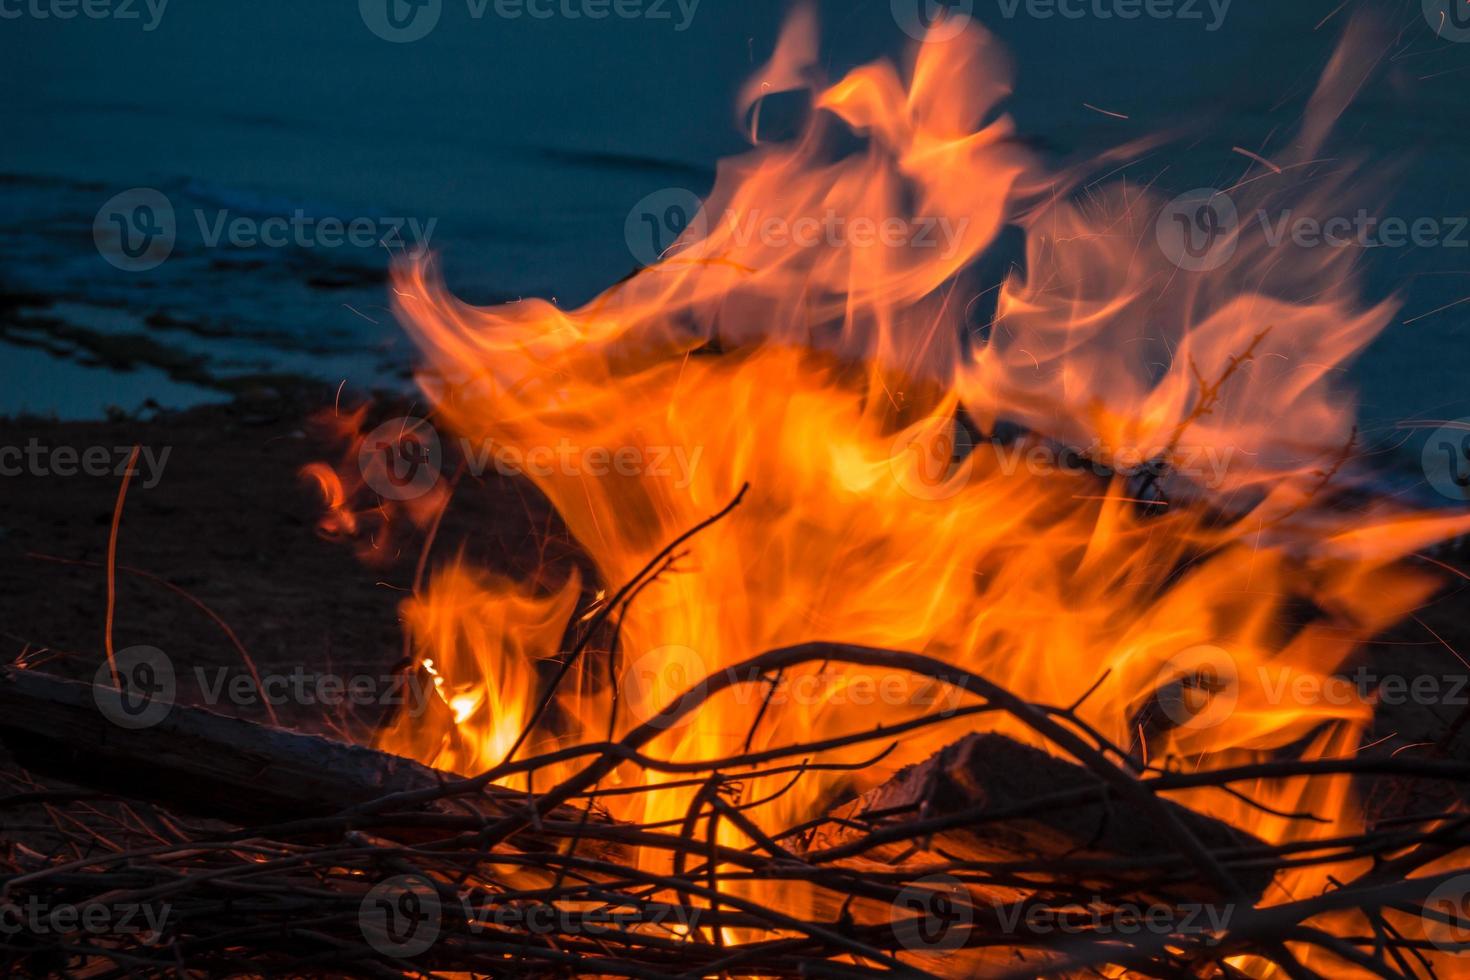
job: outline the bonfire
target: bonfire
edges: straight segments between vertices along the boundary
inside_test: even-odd
[[[420,548],[420,581],[401,601],[405,682],[430,694],[356,746],[171,704],[159,721],[128,728],[111,716],[147,707],[146,662],[112,656],[94,688],[16,665],[0,686],[7,728],[50,747],[34,767],[115,794],[66,829],[96,843],[78,858],[13,855],[7,901],[167,902],[173,914],[156,935],[32,939],[22,958],[28,970],[71,964],[90,975],[417,975],[1176,977],[1460,976],[1470,939],[1468,817],[1457,801],[1370,814],[1363,786],[1382,780],[1470,781],[1470,763],[1439,753],[1397,757],[1366,751],[1373,699],[1306,696],[1339,683],[1366,643],[1414,613],[1454,574],[1432,549],[1470,530],[1470,515],[1384,497],[1360,445],[1340,369],[1391,322],[1394,304],[1362,299],[1353,249],[1282,249],[1236,215],[1284,207],[1312,214],[1354,179],[1321,148],[1370,65],[1352,28],[1307,103],[1299,131],[1273,154],[1251,154],[1233,185],[1180,197],[1111,174],[1145,147],[1060,165],[1042,160],[1003,111],[1011,75],[1003,49],[978,28],[940,24],[901,67],[883,61],[820,79],[811,18],[798,12],[740,98],[753,149],[723,164],[703,201],[654,195],[629,230],[667,236],[651,263],[573,311],[539,299],[477,309],[453,297],[429,255],[404,256],[392,278],[394,308],[422,354],[416,379],[431,408],[389,420],[371,402],[326,413],[342,455],[305,472],[325,501],[320,533],[361,553]],[[480,565],[438,532],[487,460],[510,466],[549,503],[577,557],[518,576]],[[761,133],[763,100],[808,91],[810,110],[795,138]],[[1025,243],[1000,276],[990,262],[1011,234]]]

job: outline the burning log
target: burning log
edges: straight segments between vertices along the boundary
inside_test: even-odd
[[[1226,866],[1245,894],[1227,896],[1196,872],[1183,855],[1171,855],[1148,819],[1110,796],[1102,780],[1088,770],[998,734],[970,734],[922,763],[904,768],[888,782],[831,812],[831,821],[818,828],[807,847],[811,859],[891,866],[946,861],[1001,862],[1042,870],[1054,863],[1069,892],[1091,892],[1153,902],[1259,899],[1275,871],[1262,864]],[[1158,800],[1214,854],[1263,848],[1263,843],[1233,827],[1163,799]],[[1033,872],[1027,876],[1039,885],[1045,880]]]
[[[133,729],[120,726],[99,710],[92,685],[30,670],[4,668],[0,670],[0,738],[26,769],[128,798],[158,802],[184,813],[246,825],[327,818],[383,798],[408,794],[394,813],[418,814],[423,823],[408,818],[387,828],[363,811],[360,822],[381,834],[401,840],[443,835],[431,816],[500,820],[525,805],[525,794],[491,784],[463,793],[464,779],[389,753],[228,717],[201,708],[173,705],[158,723]],[[609,821],[602,811],[585,812],[568,806],[548,819]],[[520,846],[533,846],[534,832],[520,838]],[[340,829],[350,829],[355,824],[350,814]]]

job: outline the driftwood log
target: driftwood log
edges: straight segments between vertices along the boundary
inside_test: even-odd
[[[0,739],[20,764],[31,771],[126,798],[162,804],[181,813],[250,826],[328,817],[397,793],[432,797],[435,791],[463,778],[375,749],[229,717],[201,708],[173,704],[162,719],[145,727],[129,728],[118,725],[98,707],[93,685],[31,670],[0,667]],[[417,800],[394,809],[440,814],[463,822],[466,817],[502,818],[527,802],[525,793],[493,785],[451,798]],[[402,840],[445,836],[445,826],[428,821],[416,827],[411,819],[389,827],[364,818],[376,833]],[[583,810],[567,806],[545,819],[575,821],[584,820]],[[534,831],[519,837],[518,845],[535,848]],[[610,822],[604,811],[595,810],[585,818],[600,823]]]

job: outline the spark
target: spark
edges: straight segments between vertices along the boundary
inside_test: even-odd
[[[1467,296],[1453,302],[1407,320],[1401,321],[1402,325],[1407,325],[1416,321],[1436,314],[1465,302],[1470,301],[1470,296]]]
[[[353,313],[366,320],[377,325],[380,322],[370,317],[358,310],[350,304],[344,303],[343,306]]]
[[[140,450],[140,444],[135,444],[132,448],[116,500],[109,534],[106,565],[107,597],[105,613],[105,650],[114,687],[121,688],[116,665],[113,637],[113,629],[115,610],[115,574],[117,543],[121,517],[128,488]]]
[[[1232,151],[1240,154],[1259,163],[1279,175],[1283,173],[1282,168],[1260,155],[1239,146],[1233,146]]]

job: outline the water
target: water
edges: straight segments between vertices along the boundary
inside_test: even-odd
[[[233,381],[287,372],[377,387],[404,384],[413,353],[386,311],[383,273],[399,242],[331,245],[315,240],[268,247],[209,242],[220,221],[300,215],[302,221],[412,219],[431,231],[453,289],[477,303],[537,294],[576,304],[635,267],[622,228],[632,203],[658,188],[708,189],[717,160],[746,146],[732,107],[741,81],[770,51],[786,5],[775,0],[701,0],[684,30],[678,3],[669,18],[538,18],[473,17],[466,0],[444,0],[439,24],[421,41],[390,44],[368,30],[356,3],[170,1],[152,30],[144,3],[140,19],[0,19],[0,65],[7,81],[0,182],[2,412],[30,410],[84,418],[151,399],[173,406],[224,396]],[[1128,170],[1128,179],[1178,190],[1233,181],[1249,163],[1231,147],[1261,148],[1290,128],[1349,15],[1336,0],[1234,0],[1212,31],[1213,7],[1201,0],[1199,19],[1033,17],[1025,0],[975,0],[975,13],[1014,52],[1018,81],[1010,109],[1036,144],[1060,157],[1080,157],[1159,130],[1180,131],[1181,139]],[[1435,38],[1415,0],[1377,3],[1384,28],[1381,71],[1342,122],[1337,148],[1354,148],[1399,189],[1383,214],[1448,217],[1470,214],[1463,99],[1470,45]],[[1371,257],[1370,291],[1404,298],[1397,324],[1353,368],[1365,430],[1380,441],[1398,438],[1406,421],[1470,416],[1468,303],[1434,312],[1470,294],[1470,248],[1391,248]],[[108,198],[134,187],[156,188],[174,208],[178,237],[166,261],[144,272],[104,263],[93,242],[93,220]],[[830,75],[905,45],[888,0],[833,0],[823,4],[825,67]]]

